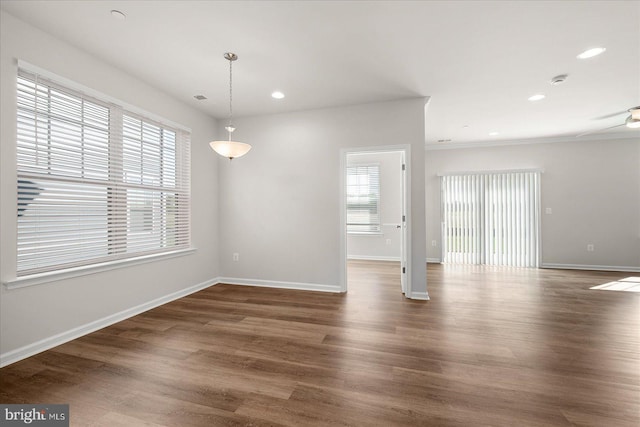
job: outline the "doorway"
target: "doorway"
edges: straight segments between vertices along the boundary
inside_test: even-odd
[[[387,271],[393,280],[398,280],[398,290],[403,294],[408,294],[410,272],[408,243],[409,239],[407,183],[408,169],[408,147],[398,146],[382,148],[348,149],[342,151],[341,167],[341,256],[343,261],[342,290],[346,292],[349,285],[349,264],[361,273],[368,268]]]

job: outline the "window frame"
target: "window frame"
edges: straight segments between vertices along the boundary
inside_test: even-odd
[[[382,234],[381,207],[381,169],[379,163],[353,163],[346,166],[346,190],[345,194],[346,218],[346,229],[348,235],[378,235]],[[349,223],[349,213],[350,207],[349,200],[350,194],[349,189],[350,185],[349,183],[350,169],[357,169],[360,168],[366,168],[368,172],[369,168],[375,168],[377,173],[375,175],[377,179],[376,207],[375,208],[376,211],[374,215],[377,216],[377,222],[363,223]],[[353,226],[359,226],[370,226],[369,230],[363,230],[353,229]],[[371,178],[371,173],[367,173],[370,180]],[[367,183],[367,187],[371,187],[371,185]]]
[[[24,61],[18,59],[16,85],[21,77],[33,81],[31,75],[35,76],[43,82],[50,92],[50,87],[57,87],[90,102],[94,102],[109,109],[108,151],[106,168],[110,169],[114,159],[112,149],[122,148],[124,137],[122,131],[112,132],[111,126],[128,116],[156,126],[163,131],[175,132],[175,154],[174,188],[159,186],[152,190],[160,193],[160,198],[167,199],[171,194],[175,194],[172,207],[180,211],[177,218],[184,222],[170,229],[181,237],[180,243],[168,246],[160,244],[155,249],[111,256],[110,241],[111,228],[106,221],[107,237],[106,242],[107,255],[85,261],[62,263],[41,268],[19,269],[18,245],[20,241],[20,234],[16,231],[15,279],[4,282],[8,288],[19,287],[102,271],[127,265],[149,262],[154,260],[193,253],[191,229],[190,138],[191,130],[181,125],[172,122],[54,74]],[[17,193],[16,228],[26,208],[23,202],[24,190],[20,183],[28,175],[38,176],[38,173],[29,174],[19,159],[20,131],[16,132],[16,173]],[[112,190],[111,183],[119,184],[120,192],[128,188],[124,179],[117,181],[110,174],[102,184],[108,193]],[[108,203],[115,203],[120,210],[124,209],[124,216],[128,217],[129,205],[125,197],[124,201],[107,196]],[[168,215],[170,201],[160,205],[159,213],[164,216]],[[21,109],[18,96],[16,102],[16,127],[19,119]],[[81,149],[77,152],[82,159],[81,163],[84,165],[85,150]],[[53,181],[62,179],[60,174],[48,176]],[[161,235],[169,229],[163,219]],[[120,170],[124,171],[124,160],[120,159]],[[160,171],[161,182],[167,177]],[[44,181],[46,174],[41,173],[39,178]],[[80,127],[84,130],[85,122],[81,120]],[[33,123],[37,123],[35,119],[39,114],[35,112]],[[51,144],[51,138],[47,138],[48,143]],[[161,144],[164,150],[164,140]]]

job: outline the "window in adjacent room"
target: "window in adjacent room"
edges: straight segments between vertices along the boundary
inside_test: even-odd
[[[151,119],[108,101],[91,96],[25,69],[19,69],[17,81],[17,277],[190,248],[190,135],[187,130]]]
[[[380,192],[379,165],[356,165],[347,167],[347,233],[377,233],[381,232],[379,207],[380,205]]]

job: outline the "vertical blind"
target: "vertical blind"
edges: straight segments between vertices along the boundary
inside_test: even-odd
[[[120,106],[97,99],[26,70],[19,69],[17,83],[17,275],[22,276],[186,248],[190,246],[190,137],[187,131],[173,128],[130,112]]]
[[[379,210],[380,200],[380,188],[379,165],[357,165],[357,166],[347,166],[347,188],[346,192],[347,202],[347,232],[354,233],[376,233],[381,231]]]
[[[528,267],[538,267],[539,187],[539,172],[519,172],[517,173],[498,173],[446,176],[441,178],[444,262],[452,263],[483,264]]]

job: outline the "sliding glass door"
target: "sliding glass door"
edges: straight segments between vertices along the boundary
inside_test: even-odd
[[[441,176],[442,208],[443,260],[447,263],[482,264],[527,267],[538,267],[539,197],[539,172],[510,172],[508,173],[481,173]]]

